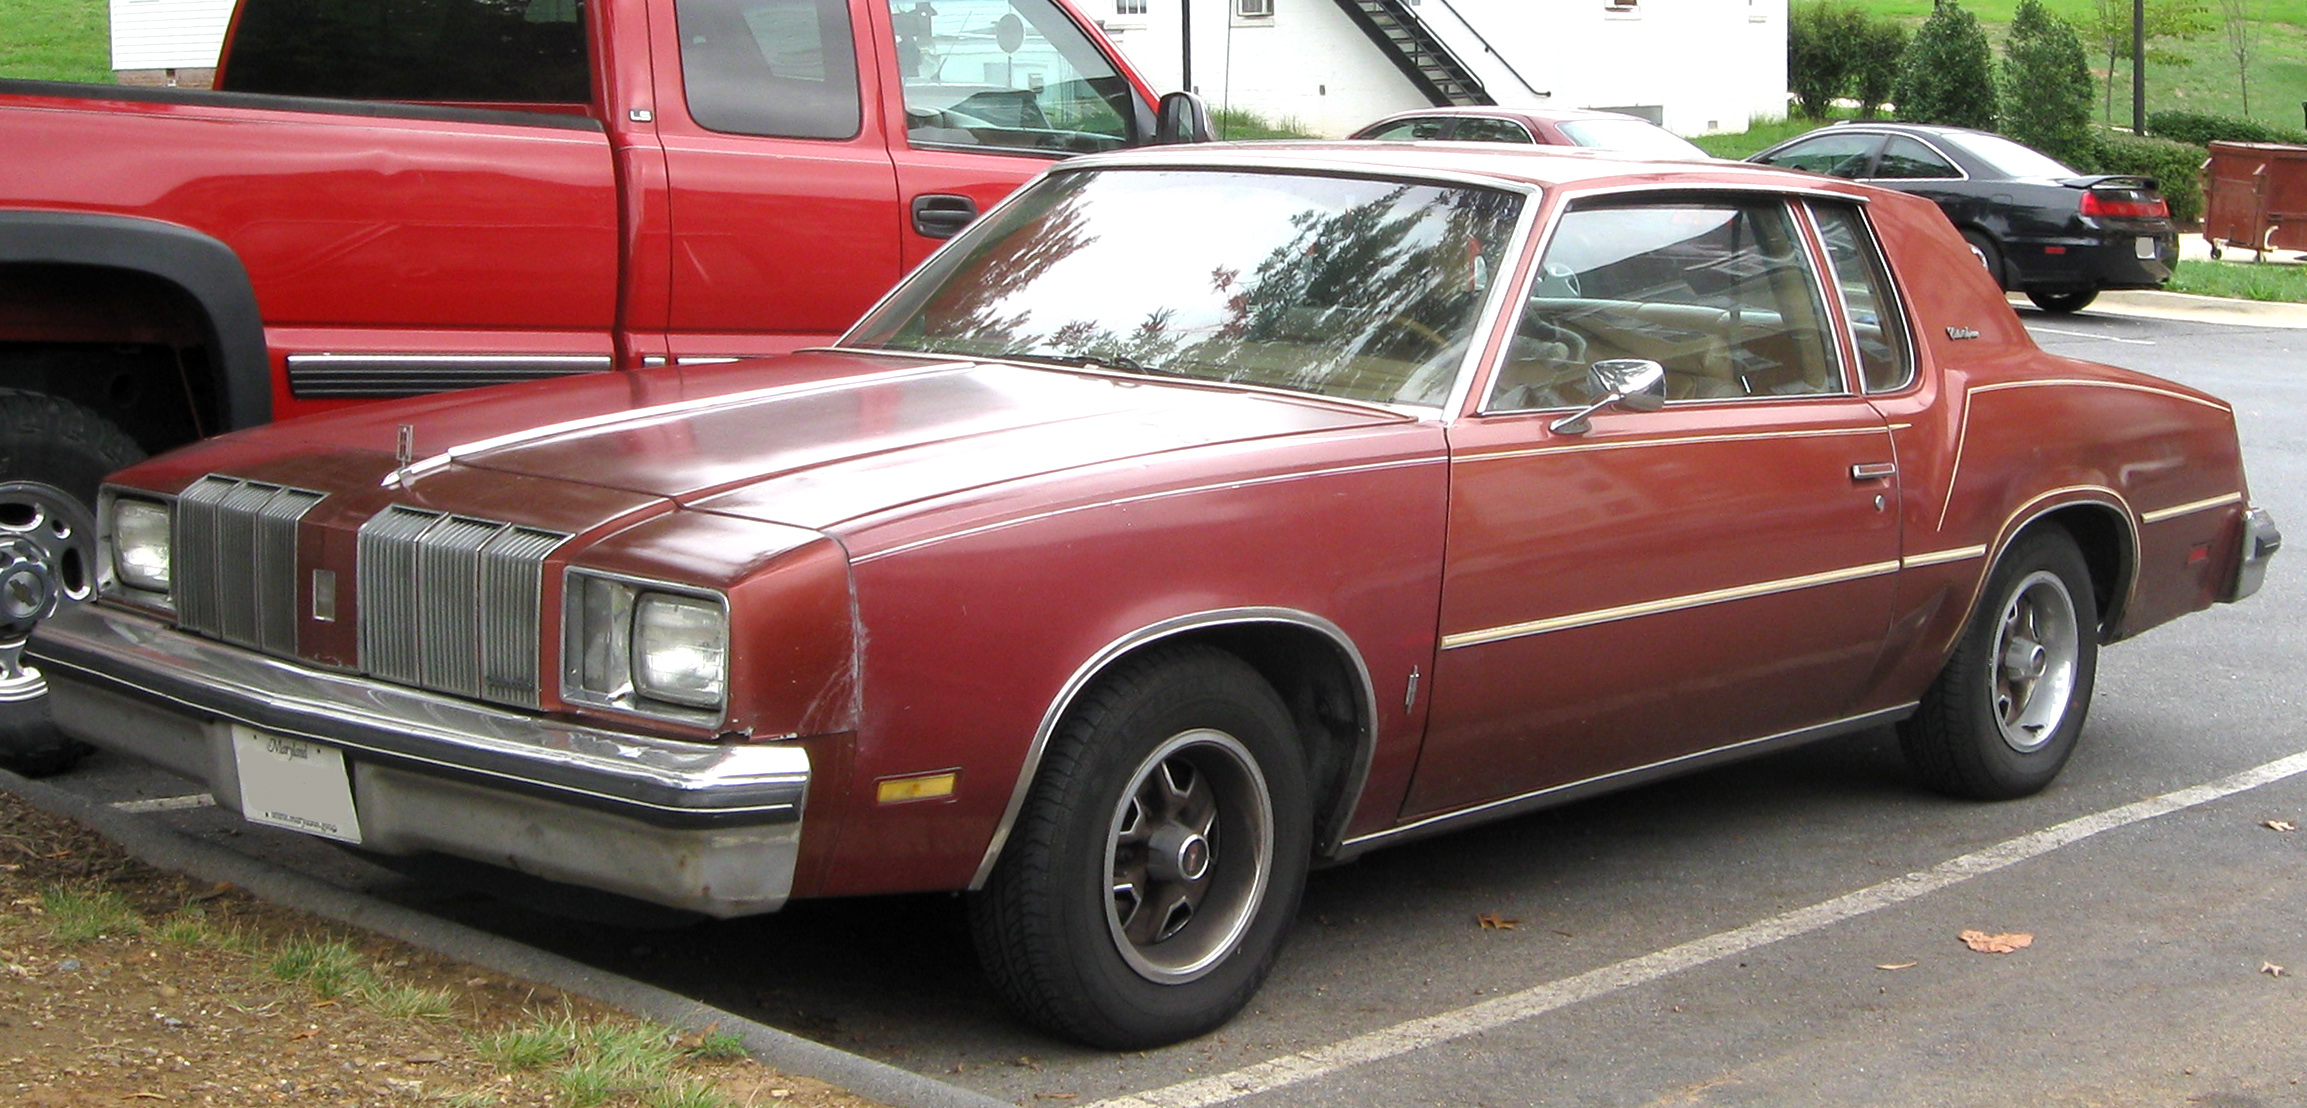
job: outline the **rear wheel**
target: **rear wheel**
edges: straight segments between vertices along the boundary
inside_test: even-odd
[[[2026,293],[2030,301],[2043,311],[2056,314],[2070,314],[2086,307],[2096,299],[2099,290],[2087,289],[2077,291],[2047,292],[2030,290]]]
[[[970,901],[972,929],[982,964],[995,990],[1020,1017],[1058,1035],[1109,1049],[1141,1049],[1175,1042],[1219,1027],[1245,1005],[1273,966],[1302,892],[1312,838],[1304,763],[1288,712],[1272,688],[1239,658],[1210,647],[1180,647],[1126,661],[1083,698],[1052,740],[1031,794],[987,887]]]
[[[2087,565],[2072,539],[2062,530],[2047,528],[2020,536],[1996,567],[1954,653],[1913,717],[1899,726],[1902,751],[1916,775],[1939,792],[1976,799],[2011,799],[2039,792],[2059,774],[2079,738],[2093,691],[2098,641],[2098,612]]]

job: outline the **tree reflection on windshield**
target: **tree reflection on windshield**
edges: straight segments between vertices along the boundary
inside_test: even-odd
[[[853,333],[849,345],[981,356],[1033,356],[1214,380],[1273,386],[1357,400],[1437,405],[1446,396],[1521,210],[1521,196],[1485,189],[1335,177],[1208,171],[1109,170],[1056,175],[998,216],[963,250],[942,255]]]

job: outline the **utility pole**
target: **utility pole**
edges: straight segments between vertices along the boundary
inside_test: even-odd
[[[1181,27],[1181,90],[1191,93],[1194,88],[1192,77],[1192,55],[1191,0],[1179,0]]]
[[[2146,61],[2145,0],[2133,0],[2133,128],[2134,134],[2145,135],[2145,67]]]

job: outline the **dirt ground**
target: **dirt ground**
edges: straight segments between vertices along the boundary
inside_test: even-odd
[[[0,1103],[31,1108],[137,1104],[353,1106],[443,1103],[461,1108],[608,1105],[660,1108],[797,1105],[813,1108],[871,1108],[871,1103],[822,1084],[777,1073],[742,1057],[733,1036],[676,1036],[588,1002],[256,900],[228,886],[210,887],[141,864],[95,833],[0,793]]]

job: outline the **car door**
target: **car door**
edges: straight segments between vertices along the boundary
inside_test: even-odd
[[[859,78],[870,71],[871,46],[849,0],[662,0],[651,8],[657,85],[656,122],[671,190],[671,287],[667,349],[674,358],[691,360],[778,353],[836,337],[901,276],[895,177],[878,113],[877,85]]]
[[[1897,489],[1890,431],[1852,386],[1804,217],[1779,198],[1747,196],[1596,200],[1559,215],[1510,346],[1476,409],[1451,427],[1451,504],[1432,713],[1405,818],[1506,800],[1734,744],[1794,736],[1837,720],[1850,708],[1886,631],[1898,563]],[[1662,410],[1597,410],[1583,431],[1560,421],[1587,398],[1586,367],[1609,357],[1655,360],[1667,371]]]
[[[899,243],[904,266],[910,269],[982,212],[1059,158],[1132,146],[1150,132],[1152,108],[1091,37],[1060,4],[1038,0],[871,0],[878,33],[890,44],[879,69],[884,89],[885,117],[901,202]]]

